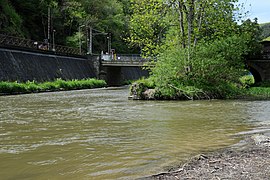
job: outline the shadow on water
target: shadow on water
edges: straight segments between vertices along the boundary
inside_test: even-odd
[[[269,131],[270,118],[269,101],[221,101],[217,100],[209,101],[128,101],[128,87],[117,88],[99,89],[63,92],[47,93],[0,97],[0,151],[1,169],[0,176],[5,179],[62,179],[66,178],[73,179],[132,179],[158,173],[170,167],[191,156],[202,152],[216,150],[236,143],[240,140],[235,135],[249,133],[253,131]]]

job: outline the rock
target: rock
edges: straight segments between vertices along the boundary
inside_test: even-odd
[[[155,100],[155,96],[156,90],[154,89],[148,89],[144,91],[143,94],[143,98],[147,100]]]
[[[156,90],[154,89],[149,89],[142,83],[133,83],[130,90],[130,94],[129,99],[138,100],[155,100],[155,96]]]
[[[143,98],[143,93],[146,89],[146,87],[141,83],[134,83],[131,85],[130,94],[130,99],[137,100],[142,100]]]
[[[266,136],[267,135],[256,134],[251,137],[254,141],[256,145],[261,145],[270,147],[270,137]]]

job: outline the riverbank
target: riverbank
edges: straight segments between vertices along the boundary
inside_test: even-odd
[[[234,91],[233,89],[226,91],[224,88],[220,93],[208,91],[210,92],[205,92],[201,90],[200,91],[198,90],[193,92],[185,93],[183,92],[179,94],[178,93],[174,96],[170,97],[162,95],[158,89],[152,84],[150,83],[146,80],[139,80],[131,85],[130,90],[130,94],[129,99],[136,100],[199,100],[222,99],[235,99],[258,100],[270,100],[270,84],[269,82],[265,82],[262,84],[258,84],[258,86],[248,87],[234,87]]]
[[[24,83],[12,82],[0,82],[0,95],[12,95],[17,94],[36,93],[43,92],[64,91],[71,90],[88,89],[106,87],[107,85],[105,81],[104,80],[100,80],[89,78],[91,79],[73,80],[67,80],[67,81],[60,79],[50,82],[46,82],[40,83],[33,81],[29,81]]]
[[[228,148],[220,151],[207,154],[202,154],[195,157],[176,168],[170,170],[169,172],[164,173],[141,179],[148,180],[167,180],[190,179],[265,179],[269,179],[270,175],[270,134],[257,134],[246,137],[241,146],[233,147]]]

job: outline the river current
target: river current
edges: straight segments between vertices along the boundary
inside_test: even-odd
[[[241,136],[249,133],[262,132],[270,132],[270,101],[213,100],[209,101],[136,101],[128,100],[128,87],[110,88],[87,90],[7,96],[0,96],[0,179],[128,179],[134,179],[166,171],[171,167],[176,166],[182,161],[197,154],[217,150],[237,143],[241,140]]]

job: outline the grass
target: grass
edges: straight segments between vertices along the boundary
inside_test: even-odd
[[[36,83],[38,82],[32,81],[28,81],[24,83],[12,82],[1,81],[0,84],[0,94],[10,94],[31,93],[42,92],[53,91],[62,91],[69,90],[88,89],[106,87],[106,82],[102,80],[92,79],[72,80],[70,80],[66,81],[61,79],[57,79],[57,80],[50,82]]]
[[[270,41],[270,37],[268,37],[263,40],[264,41]]]
[[[269,100],[270,98],[270,87],[250,87],[252,88],[248,88],[246,94],[246,98],[249,99],[267,100]]]
[[[256,83],[245,89],[245,93],[244,98],[247,99],[264,100],[269,100],[270,98],[270,81],[263,81],[265,82]]]

